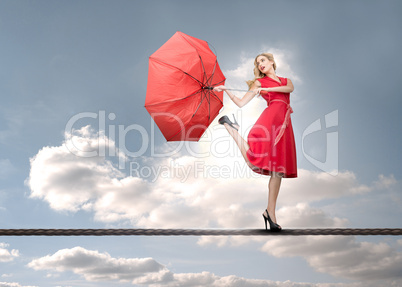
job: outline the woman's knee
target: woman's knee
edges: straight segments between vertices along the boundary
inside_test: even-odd
[[[284,173],[282,172],[272,172],[272,173],[271,177],[280,179],[284,177]]]

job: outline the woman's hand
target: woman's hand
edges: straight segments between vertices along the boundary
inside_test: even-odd
[[[257,94],[261,94],[261,91],[265,91],[268,92],[269,90],[269,88],[259,88],[252,90]]]
[[[227,89],[224,85],[220,85],[220,86],[213,87],[215,88],[213,90],[218,92],[225,91]]]

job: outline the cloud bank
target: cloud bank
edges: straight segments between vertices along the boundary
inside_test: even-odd
[[[316,271],[333,275],[333,276],[363,281],[384,280],[392,279],[397,281],[402,282],[402,252],[396,247],[392,247],[388,244],[384,243],[358,242],[355,237],[345,236],[320,236],[304,237],[296,238],[281,238],[269,240],[261,249],[262,251],[279,258],[286,257],[302,256]]]
[[[45,200],[53,210],[75,212],[82,210],[94,213],[95,220],[107,223],[118,223],[125,222],[131,225],[146,227],[160,227],[163,217],[163,227],[167,228],[184,227],[218,227],[227,228],[262,227],[261,213],[265,208],[267,189],[267,178],[253,174],[239,159],[200,158],[188,156],[145,159],[147,170],[159,170],[158,177],[151,179],[134,175],[128,176],[120,170],[106,157],[96,156],[88,157],[80,156],[80,151],[93,149],[99,150],[100,135],[89,128],[85,127],[68,136],[60,146],[44,147],[31,160],[31,168],[29,177],[26,182],[31,190],[30,197]],[[299,178],[283,182],[279,203],[282,208],[278,211],[281,221],[294,227],[343,227],[347,222],[344,218],[331,219],[320,210],[311,208],[309,204],[324,199],[367,193],[373,188],[358,183],[354,174],[348,171],[342,172],[336,177],[323,173],[301,170]],[[107,148],[117,148],[113,141],[107,140]],[[389,178],[385,177],[374,183],[380,185],[381,180],[388,182]],[[134,158],[132,162],[141,167],[138,159]],[[71,147],[77,149],[72,152]]]
[[[114,258],[107,253],[102,253],[98,251],[88,250],[82,247],[75,247],[73,248],[60,250],[53,254],[32,260],[27,266],[37,271],[41,270],[53,273],[70,271],[84,278],[88,281],[119,282],[129,282],[135,285],[141,285],[156,287],[163,286],[172,287],[176,286],[187,287],[191,286],[195,287],[200,286],[223,287],[229,286],[272,287],[344,287],[375,286],[375,282],[368,282],[364,284],[358,284],[302,283],[297,283],[288,281],[284,282],[265,280],[250,279],[234,276],[218,276],[210,272],[192,273],[174,273],[169,270],[163,265],[151,258]],[[353,259],[349,265],[352,266],[356,259]],[[373,253],[382,252],[379,250]],[[302,243],[301,248],[305,246]]]
[[[14,282],[0,282],[0,287],[39,287],[37,286],[32,286],[22,285],[18,283]]]
[[[58,251],[54,254],[31,261],[27,266],[36,270],[50,270],[59,272],[70,271],[82,276],[89,281],[105,281],[116,280],[125,282],[130,281],[135,281],[150,277],[154,280],[160,281],[165,280],[163,276],[168,276],[168,272],[165,267],[154,260],[150,258],[133,259],[115,258],[106,253],[100,253],[96,251],[87,250],[81,247],[77,247],[70,249],[63,249]]]

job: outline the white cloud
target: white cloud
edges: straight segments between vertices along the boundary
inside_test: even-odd
[[[31,161],[31,167],[30,176],[27,182],[31,189],[31,197],[44,199],[54,210],[75,212],[79,210],[95,210],[97,219],[106,222],[114,221],[136,217],[158,206],[159,201],[154,199],[159,197],[161,202],[165,199],[163,194],[152,195],[159,192],[149,190],[149,185],[146,180],[135,177],[127,177],[119,170],[113,166],[112,162],[100,156],[88,157],[82,156],[83,153],[95,150],[100,150],[99,140],[102,136],[94,133],[87,126],[78,131],[72,136],[68,136],[66,141],[59,147],[43,147]],[[115,147],[113,141],[103,142],[103,148],[111,146]],[[116,200],[121,207],[110,210],[110,207],[115,207]],[[100,211],[105,210],[107,214]]]
[[[324,228],[345,227],[349,220],[335,217],[336,218],[331,218],[330,216],[320,209],[311,207],[305,203],[300,203],[295,206],[285,206],[279,209],[277,213],[279,218],[282,218],[281,224],[290,228]]]
[[[125,282],[130,282],[133,284],[155,287],[161,286],[170,287],[180,286],[183,287],[197,287],[205,286],[218,287],[235,286],[293,287],[346,287],[369,286],[369,285],[350,284],[310,283],[283,282],[266,280],[248,279],[231,275],[222,277],[209,272],[193,273],[172,273],[163,265],[151,258],[113,258],[109,254],[96,251],[92,251],[81,247],[76,247],[71,249],[66,249],[60,250],[53,254],[41,258],[35,259],[28,264],[28,267],[38,270],[51,270],[51,272],[65,272],[69,271],[83,277],[88,281],[99,281],[108,282],[112,281]],[[8,286],[18,287],[21,285],[3,285]]]
[[[350,171],[340,171],[336,177],[324,172],[316,172],[302,169],[298,169],[298,178],[286,181],[281,188],[281,194],[278,199],[278,203],[283,204],[296,204],[302,202],[309,202],[320,201],[324,199],[338,198],[346,196],[362,194],[367,193],[373,190],[374,186],[368,186],[359,183],[354,173]]]
[[[295,238],[282,238],[272,239],[265,243],[261,250],[276,257],[287,257],[302,256],[316,271],[330,274],[334,276],[364,281],[392,279],[402,282],[402,254],[385,243],[358,242],[355,237],[325,236],[304,236]]]
[[[8,262],[12,261],[17,257],[19,257],[19,251],[15,249],[10,250],[6,249],[10,246],[8,244],[4,243],[0,243],[0,262]]]
[[[151,284],[148,286],[158,287],[165,286],[170,287],[177,286],[181,286],[185,287],[190,286],[199,287],[203,286],[220,287],[225,287],[227,286],[236,287],[246,286],[255,287],[317,287],[321,284],[301,283],[297,283],[288,281],[284,282],[274,281],[268,280],[248,279],[235,276],[234,275],[221,277],[209,272],[203,272],[201,273],[196,273],[174,274],[174,281],[161,284]]]
[[[38,287],[36,286],[32,286],[22,285],[18,283],[14,282],[0,282],[0,287]]]
[[[391,176],[386,176],[382,174],[380,174],[377,181],[374,183],[377,189],[388,189],[394,186],[398,183],[393,174],[389,175]]]
[[[151,273],[155,276],[162,278],[169,273],[165,267],[154,260],[150,258],[133,259],[117,258],[113,258],[107,253],[101,253],[97,251],[87,250],[81,247],[77,247],[70,249],[63,249],[56,252],[55,254],[46,256],[32,261],[27,266],[36,270],[50,270],[59,272],[70,271],[82,276],[89,281],[108,281],[115,280],[129,282],[140,277],[147,276]]]

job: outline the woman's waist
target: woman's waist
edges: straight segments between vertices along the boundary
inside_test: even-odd
[[[269,94],[265,94],[261,96],[268,102],[275,100],[279,100],[287,103],[288,105],[290,102],[290,98],[288,94],[278,93],[274,93],[270,92]]]
[[[265,99],[267,100],[267,104],[268,106],[274,104],[284,104],[288,106],[290,106],[290,102],[289,99],[277,98],[273,98],[269,99]]]

